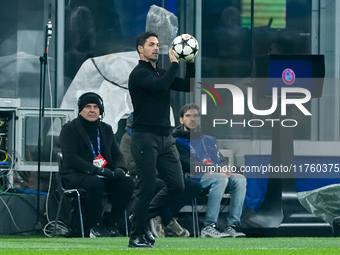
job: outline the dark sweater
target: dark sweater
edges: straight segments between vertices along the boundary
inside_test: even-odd
[[[194,77],[195,74],[194,63],[187,63],[187,70],[185,79],[176,77],[176,73],[179,67],[179,63],[173,62],[171,63],[169,68],[167,71],[160,68],[153,68],[150,62],[147,62],[140,60],[138,65],[134,68],[129,77],[129,84],[128,84],[134,110],[134,115],[133,132],[145,132],[165,136],[169,135],[171,130],[170,119],[170,90],[190,92],[190,78]]]

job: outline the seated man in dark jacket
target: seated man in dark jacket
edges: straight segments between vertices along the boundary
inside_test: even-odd
[[[240,217],[241,217],[246,190],[246,179],[243,175],[236,173],[230,173],[228,169],[228,161],[222,155],[218,149],[216,140],[213,136],[204,135],[200,127],[200,118],[199,107],[194,104],[187,104],[181,108],[180,115],[180,122],[183,123],[174,130],[173,135],[176,140],[176,145],[179,152],[183,171],[191,174],[191,176],[201,183],[204,190],[209,189],[209,196],[206,216],[201,234],[202,237],[213,237],[217,238],[226,237],[245,237],[245,234],[237,231],[240,224]],[[219,231],[217,227],[217,222],[219,214],[221,202],[223,195],[226,191],[231,194],[231,198],[228,216],[226,220],[227,226],[223,232]],[[220,169],[220,171],[205,171],[209,169]],[[196,171],[197,169],[203,171]]]
[[[93,92],[89,92],[81,95],[78,101],[79,114],[77,118],[63,126],[60,135],[61,150],[63,155],[63,166],[61,173],[66,188],[80,188],[86,190],[86,199],[87,213],[90,230],[90,237],[98,237],[119,236],[117,225],[118,220],[124,215],[124,211],[130,201],[134,187],[134,183],[132,179],[125,174],[126,170],[124,159],[119,149],[111,126],[101,121],[100,116],[103,116],[104,110],[103,100],[100,96]],[[102,220],[104,192],[108,192],[112,204],[112,208],[105,227]]]

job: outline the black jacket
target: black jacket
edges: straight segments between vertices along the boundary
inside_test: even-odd
[[[194,63],[186,63],[186,78],[175,77],[179,67],[179,63],[172,62],[167,71],[161,68],[154,68],[151,63],[140,60],[138,64],[131,73],[129,77],[129,89],[134,109],[134,114],[133,131],[152,133],[158,135],[170,135],[171,128],[169,114],[170,116],[170,90],[190,92],[190,78],[195,76],[195,71]]]
[[[60,135],[61,150],[63,155],[63,167],[61,174],[64,179],[67,188],[77,188],[82,178],[89,174],[94,174],[97,167],[93,165],[93,160],[94,158],[90,143],[90,139],[85,129],[79,120],[80,116],[63,126]],[[108,163],[105,167],[113,170],[117,168],[121,168],[126,171],[124,159],[119,149],[111,126],[101,121],[99,125],[101,148],[101,154]]]

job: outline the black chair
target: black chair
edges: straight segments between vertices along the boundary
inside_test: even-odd
[[[201,195],[197,197],[192,200],[192,208],[193,222],[194,228],[193,226],[194,232],[194,237],[200,237],[199,217],[198,212],[202,212],[206,213],[207,209],[207,201],[209,198],[209,193],[210,187],[203,189]],[[224,193],[221,203],[221,207],[220,212],[224,210],[225,207],[229,204],[231,195],[228,193]],[[197,200],[201,201],[199,202],[199,204]]]
[[[81,195],[84,195],[85,191],[86,190],[80,189],[68,189],[64,188],[63,182],[62,178],[60,174],[62,167],[63,160],[61,151],[57,153],[58,165],[58,171],[57,176],[58,190],[60,195],[60,199],[59,203],[56,217],[54,227],[53,236],[55,236],[61,208],[64,198],[64,197],[75,198],[77,199],[77,204],[79,212],[80,224],[82,236],[84,239],[84,226],[82,213],[81,204]]]
[[[60,212],[64,197],[75,198],[77,199],[77,203],[76,203],[79,210],[79,215],[82,237],[84,237],[84,225],[83,216],[81,208],[81,196],[85,195],[86,191],[82,189],[68,189],[64,188],[63,182],[61,177],[60,172],[62,168],[63,159],[61,151],[57,153],[58,167],[57,180],[60,199],[59,203],[54,227],[53,236],[55,236],[57,224],[59,219]],[[125,210],[124,214],[125,222],[125,235],[129,236],[127,211]],[[106,195],[108,195],[107,192]]]

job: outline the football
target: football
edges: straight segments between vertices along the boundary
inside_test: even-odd
[[[181,60],[186,61],[190,61],[194,59],[198,52],[199,46],[198,42],[195,37],[189,34],[183,34],[178,36],[173,40],[172,45],[173,51],[176,57]]]

